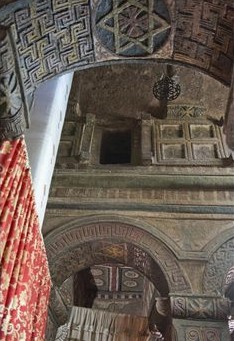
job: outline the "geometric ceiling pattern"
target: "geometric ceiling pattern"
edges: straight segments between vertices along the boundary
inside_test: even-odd
[[[70,70],[81,70],[88,66],[94,66],[102,62],[111,63],[117,60],[123,62],[130,60],[134,62],[147,59],[174,63],[178,62],[198,68],[227,85],[230,85],[233,62],[233,51],[234,45],[233,30],[234,4],[232,0],[176,0],[172,1],[134,0],[111,0],[103,1],[78,0],[62,1],[54,0],[42,1],[38,0],[12,1],[1,1],[0,20],[1,29],[0,40],[0,84],[5,76],[10,78],[12,72],[16,73],[18,81],[21,87],[22,103],[26,116],[27,106],[23,105],[26,95],[30,93],[43,81]],[[7,113],[8,121],[0,121],[3,131],[13,124],[11,136],[19,135],[19,131],[24,130],[20,119],[15,124],[13,112]],[[13,49],[15,57],[13,68],[9,69],[8,57]],[[10,35],[11,39],[6,40],[4,30]],[[7,89],[11,98],[15,95],[11,90]],[[8,4],[2,11],[2,5]],[[5,118],[5,111],[0,115]]]
[[[166,5],[163,1],[146,0],[136,1],[126,1],[104,0],[98,3],[95,21],[97,35],[102,43],[113,52],[119,55],[126,56],[143,56],[151,54],[161,47],[168,37],[170,32],[170,20]]]

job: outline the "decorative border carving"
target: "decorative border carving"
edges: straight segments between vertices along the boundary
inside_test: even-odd
[[[178,340],[191,341],[221,341],[228,340],[229,338],[228,326],[227,322],[207,321],[197,321],[187,320],[173,319],[173,325],[175,328]]]
[[[0,24],[11,27],[14,35],[14,39],[19,57],[19,61],[24,87],[28,93],[41,82],[69,70],[81,69],[97,64],[96,57],[97,52],[94,45],[93,34],[94,28],[91,23],[91,0],[80,0],[62,1],[54,0],[42,1],[38,0],[32,1],[28,0],[19,5],[16,1],[4,0],[4,4],[10,4],[0,13]],[[178,19],[173,21],[171,29],[176,32],[171,35],[171,45],[174,44],[173,57],[168,51],[162,59],[182,62],[186,65],[196,66],[210,75],[227,84],[231,84],[231,71],[233,63],[233,28],[234,8],[232,0],[225,0],[212,1],[202,0],[199,4],[194,0],[179,0],[175,2],[176,11],[173,2],[165,1],[172,9],[171,17]],[[22,134],[24,128],[23,115],[20,113],[26,110],[18,101],[17,113],[11,115],[11,122],[6,117],[1,123],[3,137],[11,138]],[[102,61],[111,63],[116,57],[110,58],[103,53]],[[140,57],[134,52],[132,56],[134,60],[142,61],[145,57]],[[228,126],[229,146],[231,143],[231,125]],[[10,72],[14,77],[17,69],[13,66]],[[12,95],[12,101],[18,91],[17,86]],[[0,51],[0,69],[3,52]],[[132,2],[137,9],[139,4]],[[119,61],[127,60],[118,57]],[[156,58],[152,53],[151,57]],[[15,105],[11,105],[12,110]]]
[[[32,4],[26,7],[16,10],[13,16],[4,20],[7,24],[12,26],[20,60],[25,88],[28,89],[49,78],[55,75],[78,67],[82,68],[88,64],[94,62],[94,54],[92,32],[90,22],[90,4],[89,0],[74,0],[62,2],[55,0],[43,1],[35,0]]]
[[[225,282],[228,271],[234,264],[234,238],[227,241],[220,246],[212,255],[209,260],[207,265],[206,265],[203,277],[203,291],[207,293],[222,295],[225,289]]]
[[[186,318],[199,319],[206,319],[223,320],[227,321],[227,317],[230,311],[229,300],[219,297],[195,296],[176,296],[170,295],[170,300],[171,306],[172,316],[176,318],[181,318],[188,319]]]
[[[63,268],[65,258],[67,270],[71,264],[71,272],[72,266],[71,262],[73,257],[78,263],[79,261],[81,268],[85,261],[85,266],[87,266],[92,256],[92,243],[89,243],[94,241],[99,242],[105,240],[106,242],[111,241],[111,244],[116,243],[128,243],[134,245],[140,249],[143,253],[147,253],[161,269],[167,281],[171,292],[191,292],[190,284],[187,279],[175,257],[168,249],[165,245],[149,233],[135,226],[128,224],[119,222],[107,221],[85,224],[80,226],[78,220],[75,221],[63,227],[59,228],[45,237],[45,240],[52,278],[56,279],[56,267]],[[58,285],[71,275],[68,270],[67,273],[60,273],[59,278]],[[90,248],[89,253],[85,247],[85,254],[82,258],[84,243],[88,243]]]

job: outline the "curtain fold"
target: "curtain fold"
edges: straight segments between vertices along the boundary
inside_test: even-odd
[[[91,309],[80,307],[73,307],[68,325],[69,325],[69,332],[66,340],[72,341],[73,340],[80,341],[78,340],[87,341],[147,341],[150,334],[148,327],[148,319],[144,317],[122,314],[111,313],[106,311]]]
[[[22,138],[12,141],[6,141],[0,144],[0,258],[1,262],[0,273],[0,341],[39,341],[44,340],[48,301],[51,285],[46,254],[37,216],[33,191],[30,171],[27,160],[26,148],[24,139]]]

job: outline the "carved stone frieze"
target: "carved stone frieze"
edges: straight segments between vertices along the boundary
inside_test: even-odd
[[[227,322],[215,321],[214,322],[208,321],[200,321],[177,319],[173,319],[172,321],[176,336],[173,340],[194,341],[225,341],[229,340],[229,335]]]
[[[9,25],[13,27],[25,85],[27,89],[59,73],[77,68],[81,69],[88,64],[95,64],[95,55],[101,53],[104,61],[128,57],[137,58],[145,58],[145,56],[152,56],[156,50],[163,50],[164,43],[169,39],[174,51],[165,51],[165,60],[174,60],[197,67],[228,84],[230,84],[233,59],[233,24],[234,8],[232,0],[207,1],[203,0],[198,4],[196,0],[159,1],[124,1],[118,2],[110,0],[106,1],[93,2],[91,10],[91,2],[87,0],[55,1],[57,0],[41,1],[24,1],[24,7],[20,8],[12,5],[9,17],[7,19],[0,15],[0,23]],[[93,39],[94,34],[104,47],[104,51],[95,51]],[[114,58],[106,57],[105,50],[110,50]],[[91,24],[91,11],[93,19]]]
[[[203,117],[207,109],[203,106],[195,105],[181,104],[177,105],[173,104],[168,104],[167,109],[167,116],[168,118],[181,119],[190,119],[190,121],[192,117],[194,119],[198,118]]]
[[[171,306],[172,316],[176,318],[181,318],[185,319],[189,318],[201,320],[205,319],[222,320],[227,320],[227,317],[230,311],[230,307],[229,302],[227,299],[220,297],[198,296],[193,295],[189,296],[182,296],[170,295],[170,302]]]
[[[152,278],[152,282],[161,284],[159,279],[165,275],[170,291],[175,292],[191,292],[190,285],[187,279],[175,257],[165,245],[147,232],[141,229],[131,225],[118,222],[98,222],[79,226],[76,220],[67,226],[62,227],[45,237],[46,248],[52,277],[59,285],[74,272],[78,271],[85,267],[96,264],[99,258],[99,265],[111,257],[121,263],[137,268],[138,271],[143,272],[147,275],[147,263],[151,269],[151,258],[158,267],[158,271],[153,271],[157,278],[158,273],[158,280]],[[126,243],[135,245],[135,250],[122,245]],[[134,264],[127,264],[132,259],[136,259]],[[108,246],[108,240],[111,240],[112,247]],[[107,243],[107,246],[102,245],[104,239]],[[93,243],[88,243],[95,240],[97,244]],[[64,264],[66,264],[66,268],[64,270]],[[87,243],[88,249],[84,244]]]

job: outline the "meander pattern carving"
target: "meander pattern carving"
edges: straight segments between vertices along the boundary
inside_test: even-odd
[[[81,68],[90,63],[95,63],[95,54],[92,35],[95,28],[91,26],[91,12],[89,0],[73,0],[69,1],[49,0],[35,0],[26,7],[18,9],[12,8],[12,12],[6,17],[0,16],[0,24],[12,27],[20,59],[21,68],[25,85],[27,89],[55,75],[70,69]],[[209,1],[183,0],[176,2],[176,12],[172,16],[176,15],[174,40],[174,49],[173,56],[167,57],[199,67],[219,79],[230,84],[233,55],[233,28],[234,6],[232,0]],[[154,3],[150,0],[124,1],[116,9],[120,26],[114,34],[115,38],[111,41],[120,41],[124,36],[124,43],[117,48],[113,44],[114,52],[128,56],[136,57],[153,54],[155,48],[161,48],[163,43],[170,29],[171,23],[166,5],[162,0],[156,9]],[[105,21],[107,13],[99,14],[100,18],[96,17],[93,24],[98,27],[104,25],[105,31],[112,30],[111,23],[115,17],[109,6],[109,12],[113,14],[110,18]],[[154,25],[150,21],[147,16],[147,12],[151,13],[150,17]],[[164,38],[157,39],[163,34],[167,34]],[[99,5],[95,4],[94,11],[96,11]],[[108,1],[113,5],[114,1]]]
[[[232,0],[225,1],[223,0],[213,0],[209,1],[205,0],[200,1],[194,0],[180,0],[176,2],[177,6],[177,17],[176,30],[174,44],[174,59],[182,61],[197,66],[216,76],[222,80],[230,83],[231,79],[231,70],[233,62],[233,30],[234,4]]]
[[[84,244],[91,241],[107,240],[110,238],[114,241],[115,239],[118,244],[113,250],[108,249],[109,255],[106,251],[104,256],[110,256],[110,252],[114,252],[115,257],[118,261],[126,264],[127,250],[124,251],[124,246],[120,247],[118,243],[128,243],[133,244],[144,251],[151,252],[150,256],[159,265],[167,279],[170,290],[174,292],[191,292],[190,285],[188,281],[175,258],[172,254],[163,244],[148,233],[134,226],[122,223],[110,222],[95,223],[78,227],[76,220],[68,226],[59,231],[59,235],[48,235],[45,240],[52,278],[60,285],[64,280],[70,276],[72,272],[77,271],[83,267],[92,265],[103,262],[103,252],[98,253],[94,244],[90,243],[85,246]],[[66,260],[66,272],[63,265]],[[76,269],[73,268],[76,263]],[[133,250],[136,254],[137,252]]]
[[[25,87],[29,89],[36,84],[49,78],[56,74],[61,73],[70,69],[83,66],[94,61],[94,54],[93,45],[90,22],[90,8],[88,0],[73,0],[69,1],[49,0],[36,0],[29,6],[18,10],[14,13],[14,17],[9,24],[12,24],[19,55]]]
[[[203,288],[204,292],[208,293],[217,294],[223,294],[225,287],[225,283],[226,279],[229,269],[233,266],[234,262],[234,238],[229,240],[220,246],[214,253],[210,258],[209,262],[206,266],[203,279]]]

